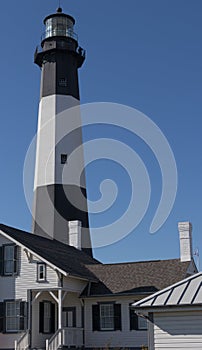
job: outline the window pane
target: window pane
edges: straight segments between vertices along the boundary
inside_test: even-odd
[[[46,276],[46,265],[44,264],[38,264],[37,267],[37,279],[40,280],[45,280]]]
[[[51,316],[51,303],[47,302],[44,302],[44,333],[48,333],[50,332]]]
[[[14,261],[5,261],[4,264],[4,272],[7,274],[12,274],[13,272]]]
[[[6,305],[6,331],[11,332],[20,330],[19,329],[20,311],[20,302],[16,301],[18,302],[7,302]]]
[[[147,329],[147,320],[146,319],[142,317],[138,317],[138,328],[141,329]]]
[[[5,260],[13,260],[14,258],[14,246],[5,246],[4,249],[4,256]]]
[[[114,328],[114,305],[112,304],[102,304],[104,305],[100,305],[100,326],[102,330],[113,330]]]

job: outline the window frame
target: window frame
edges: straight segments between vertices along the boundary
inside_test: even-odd
[[[11,334],[24,332],[27,328],[28,312],[27,302],[20,299],[7,299],[2,302],[2,310],[3,312],[1,316],[2,320],[1,321],[1,332],[5,333],[6,334]],[[9,310],[11,310],[11,314],[9,316],[9,311],[8,306],[9,304],[13,304],[16,306],[12,309]],[[14,323],[16,327],[11,327]],[[11,321],[11,323],[9,327],[9,325],[9,321]]]
[[[39,333],[44,334],[54,334],[55,332],[55,304],[53,303],[49,300],[44,300],[40,302],[39,303]],[[45,305],[48,304],[49,306],[49,317],[46,317],[45,312]],[[46,328],[46,322],[48,318],[48,328]]]
[[[148,329],[147,319],[143,317],[139,316],[138,317],[138,330],[143,331],[147,331]],[[142,326],[140,322],[142,321],[143,319],[145,323],[145,326]]]
[[[18,333],[20,329],[20,301],[18,300],[9,300],[5,301],[5,332],[8,333]],[[17,327],[12,329],[8,329],[8,321],[11,321],[13,319],[14,319],[16,324],[17,324]],[[10,315],[8,315],[8,306],[9,304],[13,304],[15,309],[11,310],[15,312],[15,316],[14,314]]]
[[[114,331],[115,329],[115,324],[114,320],[115,316],[114,311],[114,303],[110,303],[110,302],[108,303],[100,303],[99,306],[100,322],[100,331]],[[102,315],[102,309],[106,308],[106,307],[110,308],[112,312],[112,314],[106,315]],[[102,325],[102,321],[106,322],[106,319],[110,319],[110,320],[112,323],[112,327],[107,327]]]
[[[148,324],[146,324],[146,327],[142,327],[140,324],[140,319],[144,318],[136,314],[134,310],[131,307],[131,306],[134,302],[138,302],[137,301],[136,299],[133,303],[129,303],[129,317],[130,327],[130,331],[147,331],[148,329]],[[147,321],[146,318],[145,320]]]
[[[10,243],[8,244],[3,244],[2,247],[2,276],[8,277],[17,275],[18,273],[18,247],[16,244]],[[11,248],[12,246],[13,250],[12,258],[8,259],[6,259],[6,249],[10,247]],[[8,262],[12,263],[12,268],[11,270],[7,272],[6,269],[6,263]]]
[[[46,282],[47,280],[47,265],[45,263],[39,262],[37,264],[37,282],[41,283],[42,282]],[[40,272],[41,274],[40,269],[42,267],[43,267],[43,271],[42,273],[44,274],[43,278],[40,278]]]
[[[67,164],[68,156],[68,154],[66,153],[62,153],[60,156],[60,161],[61,165],[63,165]]]
[[[106,302],[101,302],[93,303],[92,306],[92,331],[108,332],[121,331],[122,331],[122,304],[118,302],[112,301],[108,301]],[[113,309],[113,328],[111,327],[106,327],[106,328],[101,325],[101,319],[102,317],[100,309],[105,305],[110,305],[108,304],[112,305]],[[112,317],[112,314],[111,316],[108,317]]]

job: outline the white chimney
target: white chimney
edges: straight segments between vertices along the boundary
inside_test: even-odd
[[[193,257],[192,244],[192,224],[189,222],[179,222],[178,225],[179,234],[180,238],[180,256],[181,262],[191,261]]]
[[[69,221],[68,224],[68,241],[70,246],[73,246],[78,249],[81,250],[81,230],[82,226],[80,221]]]

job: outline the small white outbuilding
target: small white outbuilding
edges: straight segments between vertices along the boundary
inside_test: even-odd
[[[188,349],[193,350],[198,349],[196,350],[202,349],[202,271],[185,279],[133,304],[132,307],[138,315],[148,319],[149,330],[148,334],[149,340],[149,350],[184,350]]]

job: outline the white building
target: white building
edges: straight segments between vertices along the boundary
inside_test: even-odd
[[[83,347],[93,349],[110,347],[114,348],[121,347],[141,350],[143,345],[147,346],[147,323],[141,317],[137,317],[130,309],[131,304],[184,278],[196,272],[196,268],[191,256],[185,262],[178,259],[112,264],[103,264],[94,259],[84,252],[74,247],[49,238],[42,237],[2,225],[0,225],[0,259],[1,263],[0,290],[0,349],[13,349],[16,340],[16,350],[31,349],[42,349],[57,350],[59,346],[66,346]]]
[[[136,313],[148,319],[149,329],[148,335],[149,339],[149,350],[168,350],[172,349],[179,350],[195,350],[202,349],[202,273],[200,272],[166,288],[134,304],[133,307],[136,311]]]

